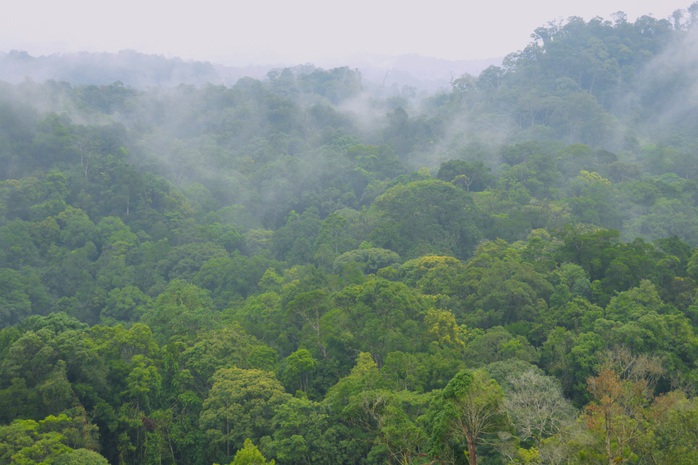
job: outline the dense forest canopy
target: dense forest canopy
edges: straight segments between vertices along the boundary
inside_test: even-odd
[[[697,3],[669,19],[573,18],[534,30],[532,44],[479,74],[458,76],[447,90],[427,95],[414,88],[369,86],[357,70],[346,67],[326,70],[307,65],[270,71],[264,79],[242,78],[233,83],[142,88],[55,80],[0,83],[0,464],[9,464],[325,464],[698,464],[698,138]]]

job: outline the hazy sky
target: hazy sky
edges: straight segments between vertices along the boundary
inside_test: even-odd
[[[648,13],[658,19],[668,17],[674,10],[688,7],[693,0],[482,0],[475,1],[433,0],[426,1],[406,0],[199,0],[3,0],[4,11],[0,17],[0,53],[15,49],[37,54],[79,51],[115,51],[127,49],[170,56],[238,64],[278,62],[297,63],[313,62],[319,64],[326,60],[368,53],[393,55],[411,53],[450,59],[470,59],[500,57],[526,46],[533,30],[549,21],[573,16],[610,18],[610,14],[622,10],[631,20]]]

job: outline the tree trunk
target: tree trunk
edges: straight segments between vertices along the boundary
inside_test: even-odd
[[[613,456],[611,448],[611,424],[610,413],[606,412],[604,416],[605,438],[605,446],[607,457],[609,461],[609,465],[613,465],[616,463]]]
[[[475,439],[472,434],[466,433],[467,444],[469,461],[469,465],[477,465],[476,437]]]

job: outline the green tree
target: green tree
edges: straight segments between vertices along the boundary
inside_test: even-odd
[[[450,182],[455,185],[462,186],[468,192],[478,192],[484,190],[494,183],[494,178],[487,167],[481,162],[470,162],[463,160],[450,160],[441,164],[436,178],[446,182]]]
[[[179,280],[175,280],[170,282],[166,289],[157,298],[151,311],[143,316],[144,321],[149,324],[160,341],[165,343],[174,337],[192,340],[201,331],[216,327],[219,318],[212,301],[207,292],[195,285]]]
[[[646,445],[649,449],[648,454],[655,463],[669,463],[679,465],[688,465],[694,463],[698,460],[698,451],[695,446],[698,439],[698,402],[695,398],[687,398],[683,392],[677,391],[672,391],[663,396],[656,398],[651,406],[649,419],[652,423],[654,436],[652,443]]]
[[[312,211],[305,211],[300,215],[292,210],[286,223],[275,231],[272,238],[272,249],[279,260],[287,261],[293,264],[297,264],[311,262],[313,257],[313,247],[318,236],[322,222],[316,212]]]
[[[315,347],[323,358],[327,358],[327,352],[322,331],[321,318],[329,310],[330,302],[329,297],[324,290],[313,290],[306,292],[301,292],[295,295],[293,299],[286,304],[288,322],[291,324],[290,333],[291,328],[298,328],[301,343],[311,347]]]
[[[345,340],[350,337],[360,350],[370,352],[379,364],[388,353],[396,350],[405,351],[415,351],[414,341],[419,339],[419,323],[426,308],[426,301],[403,284],[375,277],[370,277],[367,281],[359,285],[348,286],[335,296],[336,311],[344,317],[339,325],[333,325],[333,333],[342,332]],[[324,322],[329,323],[332,312],[328,312],[323,318]],[[334,336],[330,333],[328,337]]]
[[[227,258],[229,255],[225,248],[211,242],[195,242],[182,245],[171,250],[167,255],[158,265],[158,270],[167,280],[191,280],[206,262],[214,258]]]
[[[275,459],[267,462],[262,454],[249,438],[244,441],[243,447],[236,452],[234,459],[229,465],[275,465]]]
[[[33,266],[39,263],[39,251],[32,238],[33,224],[20,220],[14,220],[0,226],[0,239],[5,246],[0,253],[0,264],[5,267],[9,268],[18,269],[25,265]]]
[[[263,449],[267,454],[275,457],[282,463],[306,465],[339,463],[340,459],[338,428],[331,420],[323,405],[304,398],[295,397],[276,407],[273,422],[273,434],[269,437],[263,438],[261,443]]]
[[[455,258],[447,256],[441,256],[427,255],[416,259],[410,260],[401,265],[398,272],[406,284],[416,287],[421,292],[425,294],[437,295],[442,294],[450,296],[459,296],[463,289],[462,282],[465,269],[464,264],[459,260]]]
[[[333,386],[328,391],[323,402],[336,414],[340,413],[349,402],[352,397],[358,395],[360,392],[379,388],[383,386],[383,382],[377,365],[370,353],[365,352],[361,352],[356,359],[355,364],[348,375],[342,378]]]
[[[15,420],[8,425],[0,426],[0,464],[24,464],[28,465],[50,463],[59,463],[63,456],[72,453],[74,449],[83,450],[96,447],[96,427],[88,422],[83,409],[79,417],[72,418],[64,414],[57,416],[51,415],[39,421],[31,420]]]
[[[289,395],[285,393],[283,387],[269,372],[253,369],[246,370],[238,368],[223,368],[215,372],[211,380],[212,386],[208,396],[204,402],[200,417],[200,425],[209,441],[211,455],[219,460],[231,457],[234,449],[242,446],[245,438],[253,438],[257,440],[272,433],[272,422],[275,407],[288,401]]]
[[[157,367],[149,364],[147,359],[142,355],[139,354],[132,357],[130,363],[131,367],[126,379],[126,389],[123,393],[124,400],[132,402],[136,410],[147,412],[156,404],[162,388],[162,379]]]
[[[395,185],[378,197],[371,207],[370,214],[374,227],[370,235],[370,240],[378,246],[392,250],[404,257],[413,258],[427,253],[449,255],[464,259],[471,254],[480,235],[476,225],[472,202],[465,192],[456,188],[452,184],[433,179]]]
[[[286,316],[281,304],[281,298],[277,292],[270,291],[250,296],[241,308],[235,310],[232,317],[236,322],[250,334],[266,342],[280,353],[291,353],[294,349],[293,344],[289,341],[285,323]]]
[[[470,326],[488,327],[499,325],[510,327],[517,327],[519,331],[530,326],[530,322],[535,320],[547,310],[547,300],[553,292],[553,288],[544,275],[536,271],[532,265],[521,259],[513,247],[506,247],[505,243],[485,243],[480,246],[474,259],[467,263],[464,278],[464,290],[460,291],[467,296],[459,304],[459,308],[454,308],[456,315],[462,318]],[[492,247],[491,251],[486,251],[486,247]]]
[[[523,336],[514,336],[504,328],[500,326],[496,326],[483,331],[471,331],[471,339],[466,346],[467,365],[471,367],[478,367],[486,365],[490,363],[511,359],[520,360],[532,363],[537,361],[538,355],[535,349],[527,339]]]
[[[94,451],[86,449],[76,449],[58,456],[53,463],[55,465],[107,465],[110,463],[101,455]]]
[[[289,355],[282,363],[279,375],[280,379],[290,391],[300,390],[304,392],[308,391],[310,384],[310,377],[315,368],[316,364],[310,352],[306,349],[301,348]]]
[[[122,288],[111,289],[104,303],[104,306],[100,313],[100,319],[102,324],[116,324],[119,322],[134,322],[139,320],[141,316],[149,312],[153,304],[152,299],[135,286],[130,285]]]
[[[477,465],[478,457],[478,446],[493,440],[496,432],[508,429],[506,413],[504,409],[504,397],[501,387],[482,370],[473,372],[461,371],[451,380],[433,403],[431,408],[432,428],[432,454],[441,460],[454,456],[459,448],[465,446],[467,457],[470,465]]]
[[[339,255],[356,247],[358,242],[352,233],[359,222],[360,212],[347,208],[333,212],[324,219],[320,228],[315,246],[315,259],[326,268],[330,267],[334,261]]]
[[[359,270],[365,274],[375,273],[384,268],[396,264],[400,262],[400,257],[397,253],[387,249],[372,247],[368,247],[345,252],[336,257],[333,264],[333,271],[337,273],[344,271],[355,265]]]
[[[426,313],[424,319],[424,323],[426,330],[426,337],[430,344],[444,348],[453,347],[458,349],[464,348],[467,335],[467,330],[464,325],[458,325],[455,316],[449,310],[429,309]]]
[[[232,324],[222,329],[210,331],[201,334],[187,347],[181,353],[181,361],[184,367],[188,369],[199,391],[205,392],[208,384],[214,373],[220,369],[234,366],[245,369],[260,369],[270,371],[274,368],[278,357],[275,351],[248,334],[236,324]]]
[[[18,271],[6,268],[0,268],[0,327],[4,327],[10,325],[15,324],[33,313],[31,297],[28,295],[29,289],[25,289],[30,278]],[[37,291],[42,290],[41,284],[37,282],[38,287]]]
[[[43,463],[50,463],[62,454],[71,450],[64,442],[64,438],[60,433],[52,431],[41,431],[41,424],[33,420],[15,420],[9,425],[0,427],[0,461],[3,465],[17,463],[31,465]]]
[[[373,442],[369,455],[370,460],[402,465],[418,461],[425,456],[428,443],[428,434],[420,421],[425,413],[431,396],[426,394],[418,394],[407,391],[372,390],[364,391],[353,397],[342,413],[342,417],[347,422],[365,430],[369,437],[373,437]]]

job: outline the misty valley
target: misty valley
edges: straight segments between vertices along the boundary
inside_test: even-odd
[[[308,64],[248,74],[210,64],[136,53],[35,56],[17,50],[0,55],[0,465],[180,465],[245,464],[696,465],[698,452],[698,3],[668,19],[572,18],[535,29],[530,45],[477,73],[457,75],[438,90],[415,81],[373,81],[351,66],[325,69]]]

